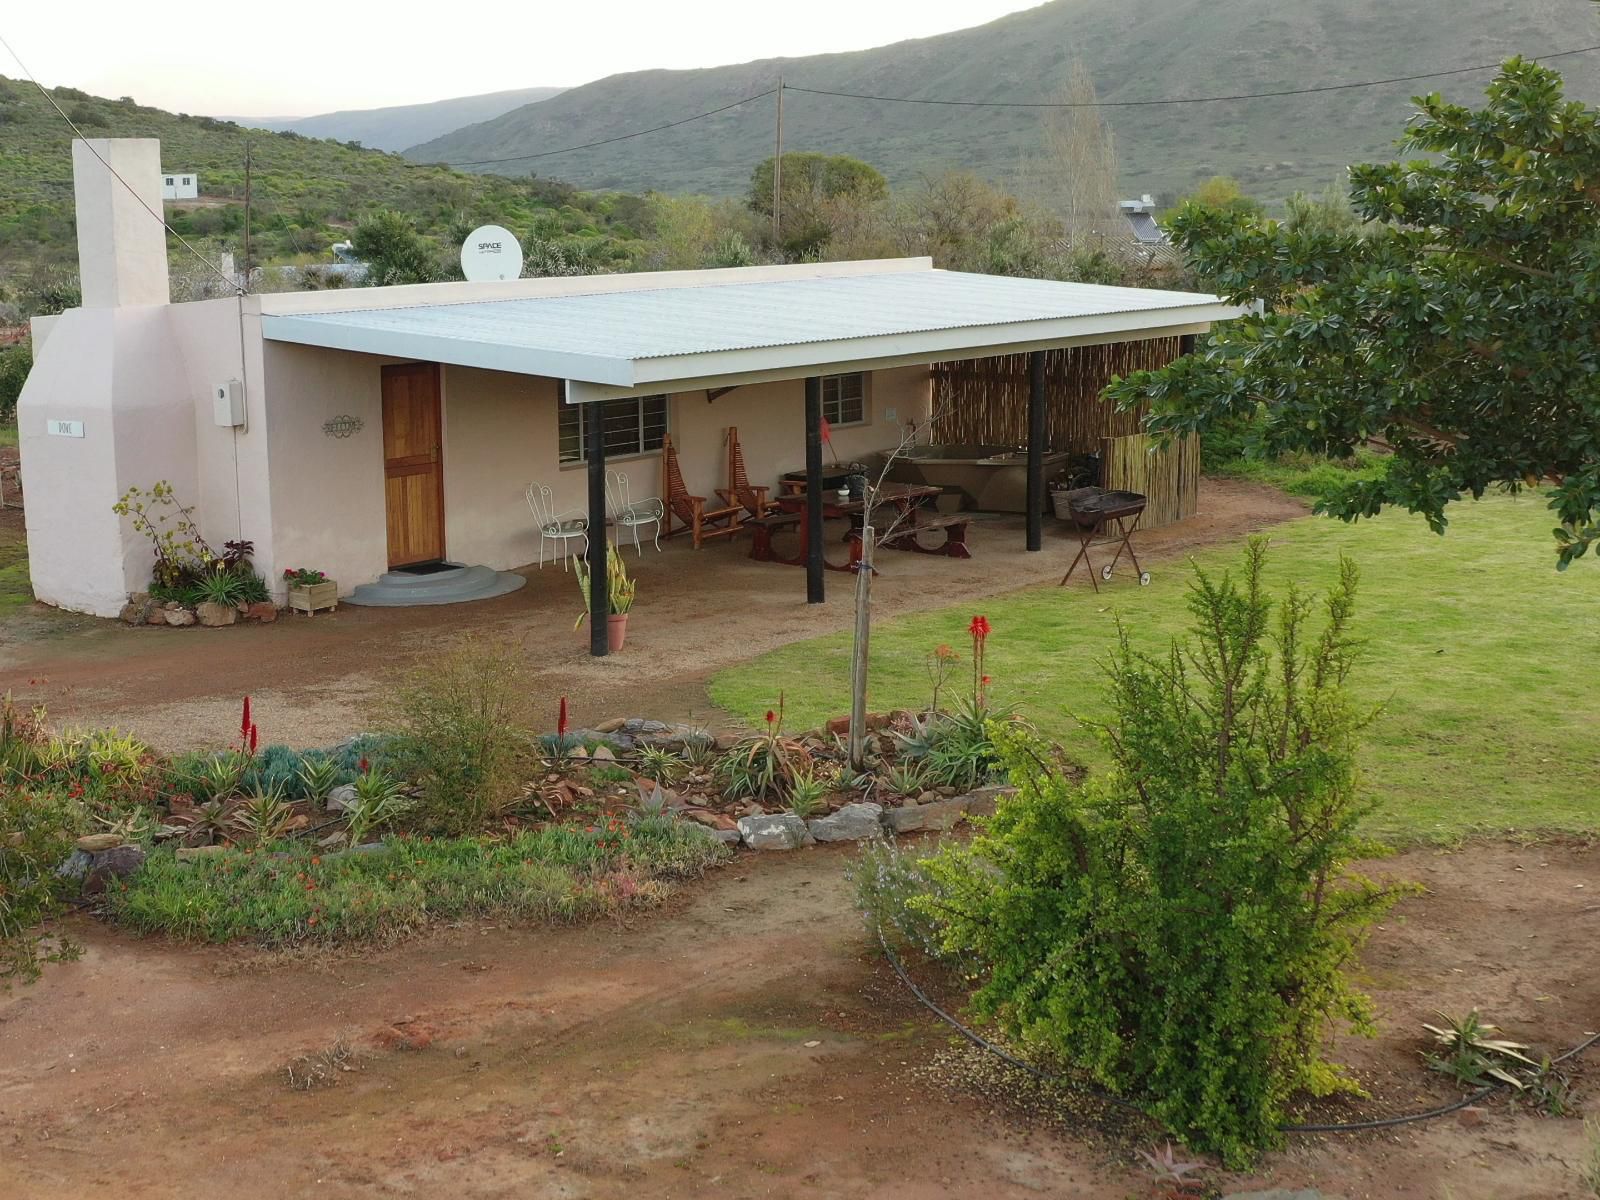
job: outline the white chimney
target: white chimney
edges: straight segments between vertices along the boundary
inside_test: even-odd
[[[98,308],[166,304],[170,299],[165,230],[162,223],[160,144],[158,138],[74,140],[72,144],[80,276],[84,308]]]

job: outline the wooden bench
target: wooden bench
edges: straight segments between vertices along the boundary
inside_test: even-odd
[[[752,531],[752,546],[749,558],[759,561],[772,561],[791,562],[796,560],[779,558],[773,549],[772,538],[776,531],[793,526],[798,527],[803,518],[803,513],[779,511],[756,517],[748,517],[743,520],[741,527]]]
[[[920,517],[916,523],[896,534],[884,543],[892,548],[926,554],[941,555],[959,559],[970,559],[972,555],[966,544],[967,529],[972,517],[966,514],[955,514]],[[923,532],[945,530],[944,540],[936,546],[930,547],[920,544],[919,537]]]

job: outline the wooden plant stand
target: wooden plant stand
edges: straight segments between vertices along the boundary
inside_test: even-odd
[[[336,611],[338,602],[338,584],[330,579],[316,584],[290,587],[288,591],[288,606],[291,610],[304,612],[308,616],[321,609]]]

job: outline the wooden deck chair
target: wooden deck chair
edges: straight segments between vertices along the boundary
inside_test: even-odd
[[[685,532],[691,532],[694,546],[698,550],[707,539],[736,536],[740,532],[744,509],[739,505],[708,509],[704,497],[689,494],[683,480],[676,450],[669,437],[664,435],[662,449],[662,473],[665,493],[666,523],[662,533],[668,537]]]
[[[717,494],[725,505],[741,505],[749,516],[759,519],[777,510],[779,506],[767,498],[771,487],[752,485],[749,480],[736,428],[729,427],[726,434],[728,467],[727,471],[728,487],[717,489]]]

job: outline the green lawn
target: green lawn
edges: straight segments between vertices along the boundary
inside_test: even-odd
[[[32,603],[33,599],[29,577],[26,540],[20,529],[15,531],[0,527],[0,618]]]
[[[1387,708],[1366,736],[1365,785],[1383,801],[1369,829],[1389,841],[1447,841],[1477,832],[1600,830],[1600,692],[1594,671],[1600,642],[1600,565],[1586,558],[1563,575],[1554,571],[1550,515],[1540,497],[1495,497],[1456,508],[1447,537],[1433,536],[1419,519],[1399,513],[1351,526],[1318,516],[1297,520],[1272,530],[1271,574],[1278,587],[1294,580],[1321,590],[1333,578],[1340,550],[1355,558],[1363,571],[1356,631],[1368,642],[1368,657],[1353,683],[1359,695]],[[1184,627],[1187,571],[1172,562],[1159,566],[1149,588],[1134,587],[1126,574],[1097,596],[1080,577],[1065,589],[1036,587],[972,606],[884,621],[874,627],[871,703],[877,709],[928,704],[924,655],[942,641],[967,650],[966,623],[980,609],[993,625],[987,660],[995,692],[1092,765],[1105,759],[1069,715],[1103,713],[1098,665],[1114,638],[1114,620],[1120,613],[1138,643],[1155,649]],[[783,648],[714,677],[713,700],[756,725],[784,688],[790,728],[800,729],[847,711],[848,637],[842,634]],[[1196,558],[1208,570],[1237,562],[1238,543],[1211,548]]]

